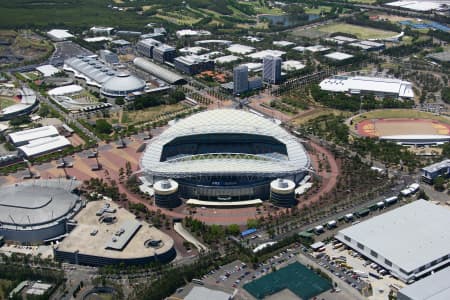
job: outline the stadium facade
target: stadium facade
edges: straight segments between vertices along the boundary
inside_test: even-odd
[[[141,167],[149,182],[155,182],[162,179],[173,179],[179,184],[178,193],[182,198],[221,202],[238,201],[243,201],[255,199],[270,199],[270,182],[278,178],[290,179],[297,184],[307,173],[310,166],[310,160],[302,144],[293,136],[270,120],[246,111],[227,109],[214,110],[202,112],[176,122],[168,129],[149,143],[141,160]]]
[[[71,220],[83,206],[79,196],[71,192],[81,184],[75,180],[57,179],[52,180],[41,180],[25,182],[18,184],[3,186],[0,190],[0,236],[4,236],[5,240],[17,241],[23,243],[40,243],[55,239],[61,238],[72,229]]]

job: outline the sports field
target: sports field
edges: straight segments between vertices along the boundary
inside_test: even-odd
[[[271,273],[256,280],[244,285],[244,289],[246,290],[257,299],[261,299],[285,289],[288,289],[299,297],[304,300],[311,299],[332,288],[331,282],[328,281],[298,262],[296,262],[286,267]]]
[[[360,122],[355,126],[359,135],[364,136],[374,137],[394,135],[450,135],[450,125],[435,120],[427,119],[417,119],[396,118],[392,119],[368,119]]]
[[[395,32],[372,28],[343,23],[336,23],[322,26],[317,28],[318,31],[326,33],[330,33],[341,32],[350,34],[354,35],[360,39],[366,39],[387,38],[399,34]]]

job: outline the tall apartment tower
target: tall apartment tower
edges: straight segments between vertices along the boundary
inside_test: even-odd
[[[248,67],[246,66],[240,65],[242,66],[238,66],[233,69],[233,93],[236,94],[242,93],[248,91],[249,87],[248,80]]]
[[[269,83],[273,84],[277,84],[281,82],[281,70],[282,60],[280,57],[268,56],[263,58],[263,81]]]

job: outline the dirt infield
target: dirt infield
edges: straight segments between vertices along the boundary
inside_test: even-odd
[[[381,118],[377,119],[370,119],[359,122],[356,126],[357,133],[361,136],[376,137],[394,135],[410,135],[414,134],[419,135],[450,135],[450,125],[435,120],[427,119],[412,119],[400,118],[384,119]]]

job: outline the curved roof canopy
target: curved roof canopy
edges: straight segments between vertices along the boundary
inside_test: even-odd
[[[177,122],[159,136],[151,141],[147,147],[141,162],[142,169],[152,175],[165,177],[180,178],[199,175],[252,175],[273,177],[299,173],[308,168],[310,164],[307,153],[299,141],[283,129],[270,120],[242,110],[220,109],[199,113]],[[161,161],[162,154],[164,146],[175,139],[181,137],[216,134],[220,137],[220,134],[230,134],[257,135],[274,138],[286,146],[287,158],[283,159],[275,155],[274,157],[257,155],[233,155],[233,153],[221,153],[224,155],[216,155],[204,156],[199,159],[198,155],[191,159],[178,159]]]
[[[140,91],[144,89],[146,84],[144,80],[140,79],[135,76],[127,74],[122,73],[109,79],[103,83],[102,88],[102,93],[113,94],[120,94],[129,93],[137,91]]]
[[[136,66],[149,73],[169,83],[170,84],[182,84],[186,83],[186,80],[181,76],[146,59],[141,57],[136,57],[133,62]]]

